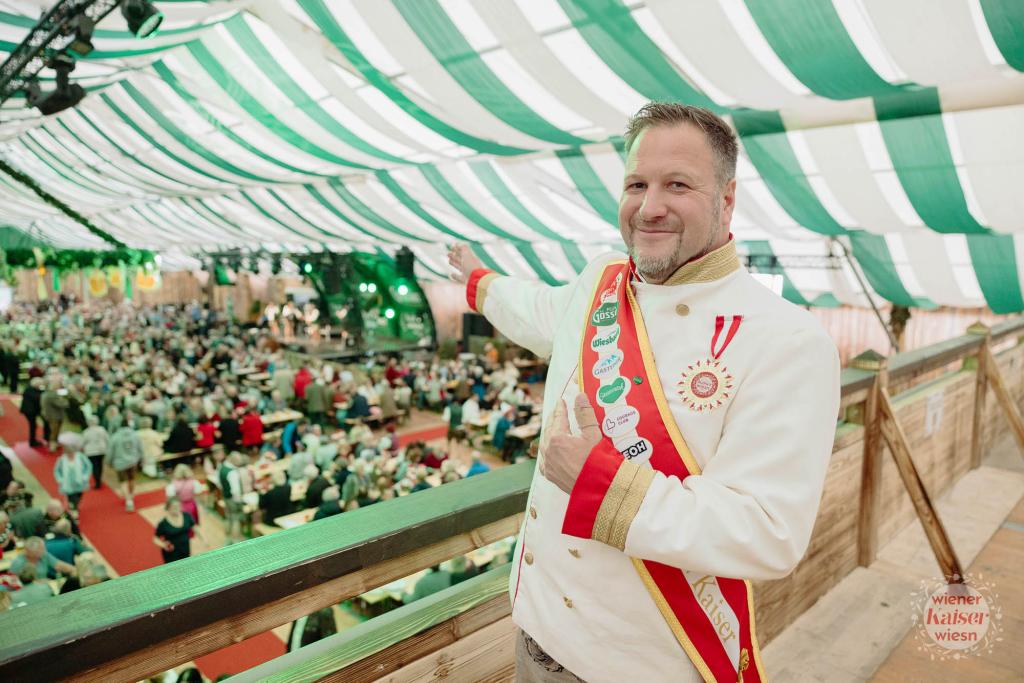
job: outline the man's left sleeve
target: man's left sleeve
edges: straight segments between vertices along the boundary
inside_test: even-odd
[[[629,556],[719,576],[766,579],[783,577],[793,569],[805,552],[815,520],[834,439],[840,394],[839,361],[835,346],[822,330],[805,330],[769,350],[744,381],[728,409],[719,446],[701,474],[680,480],[627,461],[605,438],[593,449],[572,490],[563,527],[564,534],[600,541],[624,551]]]

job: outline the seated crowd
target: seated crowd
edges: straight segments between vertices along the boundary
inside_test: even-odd
[[[17,607],[53,594],[52,580],[65,577],[60,593],[106,579],[106,571],[77,532],[81,502],[91,487],[101,488],[105,469],[116,478],[126,512],[134,512],[136,477],[168,477],[166,509],[153,537],[166,562],[187,557],[202,503],[224,515],[226,543],[239,542],[248,533],[273,531],[278,520],[301,513],[298,523],[327,517],[487,471],[477,452],[468,466],[420,440],[403,444],[396,426],[413,408],[443,411],[449,442],[467,439],[467,426],[480,428],[499,452],[505,450],[507,430],[530,419],[535,403],[513,362],[500,363],[493,345],[481,357],[462,353],[457,360],[377,358],[360,365],[290,359],[264,328],[240,326],[199,305],[147,307],[73,304],[12,307],[0,323],[0,374],[14,393],[26,373],[20,409],[28,423],[28,444],[53,459],[54,475],[62,497],[37,508],[23,486],[10,475],[9,461],[0,473],[0,549],[23,548],[0,581],[0,598]]]

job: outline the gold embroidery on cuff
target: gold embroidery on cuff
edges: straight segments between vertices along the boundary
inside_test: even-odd
[[[636,516],[650,486],[655,476],[654,469],[624,462],[624,466],[636,467],[638,471],[630,484],[612,524],[608,539],[607,544],[624,551],[628,532],[633,521]]]
[[[600,505],[595,521],[591,537],[592,539],[603,543],[607,543],[614,519],[636,473],[635,466],[631,468],[626,466],[630,463],[623,462],[617,471]]]
[[[499,277],[499,274],[495,273],[489,273],[480,278],[477,284],[476,301],[476,312],[483,315],[484,303],[488,287],[493,280]]]

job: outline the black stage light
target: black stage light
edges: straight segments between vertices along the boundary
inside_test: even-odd
[[[70,83],[69,78],[70,73],[75,67],[74,59],[64,53],[56,55],[48,65],[56,71],[56,89],[51,92],[43,93],[37,82],[33,82],[28,85],[26,92],[26,98],[29,105],[37,108],[43,115],[51,115],[75,106],[85,97],[85,91],[80,85]]]
[[[163,19],[163,14],[156,9],[152,3],[147,0],[125,0],[121,5],[121,13],[128,25],[129,30],[138,38],[145,38],[155,33]]]
[[[86,15],[80,14],[70,22],[69,27],[74,35],[72,42],[68,44],[67,49],[75,55],[79,57],[84,57],[92,52],[94,48],[91,40],[95,26],[95,22]]]

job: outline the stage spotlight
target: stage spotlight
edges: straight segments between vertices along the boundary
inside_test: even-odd
[[[163,19],[163,14],[156,9],[152,3],[147,0],[125,0],[121,5],[121,13],[128,25],[129,30],[138,38],[145,38],[155,34]]]
[[[367,283],[363,282],[362,281],[359,285],[359,292],[364,293],[368,291],[368,287]]]
[[[302,270],[307,274],[312,273],[313,269],[313,264],[310,262],[304,262],[302,266]]]
[[[384,313],[385,317],[390,320],[391,318],[392,320],[395,316],[395,310],[391,308],[387,308]]]
[[[79,57],[84,57],[91,53],[94,49],[91,40],[95,26],[95,22],[85,14],[80,14],[69,23],[69,28],[73,29],[74,35],[72,42],[68,44],[67,48],[70,52]]]
[[[377,289],[377,287],[375,283],[369,283],[367,286],[367,291],[370,293],[375,293]]]
[[[408,294],[409,290],[408,286],[404,284],[400,284],[397,288],[397,292],[400,296],[404,296]]]
[[[69,55],[61,53],[54,56],[47,65],[56,71],[56,87],[54,91],[45,93],[41,91],[38,82],[30,82],[26,88],[26,99],[29,105],[37,108],[43,115],[51,115],[75,106],[85,97],[85,91],[80,85],[70,83],[69,76],[75,67],[75,60]]]

